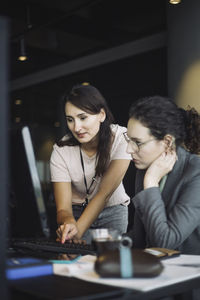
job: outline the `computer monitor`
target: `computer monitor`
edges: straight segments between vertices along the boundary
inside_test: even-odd
[[[27,238],[38,237],[50,237],[50,231],[44,197],[43,196],[39,177],[37,168],[33,145],[29,128],[26,126],[24,127],[10,130],[10,152],[9,150],[10,158],[10,184],[9,188],[10,192],[9,211],[10,211],[9,230],[10,237],[14,238],[19,237]]]

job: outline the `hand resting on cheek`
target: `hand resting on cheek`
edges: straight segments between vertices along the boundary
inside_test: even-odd
[[[163,152],[158,158],[154,160],[148,168],[145,175],[144,180],[144,189],[151,187],[158,186],[159,186],[159,183],[162,177],[168,174],[173,168],[177,159],[177,156],[175,150],[168,150],[164,152]]]

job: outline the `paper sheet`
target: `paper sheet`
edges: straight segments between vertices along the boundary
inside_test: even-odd
[[[193,278],[200,277],[200,256],[194,255],[181,255],[178,257],[171,258],[163,260],[164,269],[160,275],[155,277],[149,278],[134,278],[128,279],[104,278],[100,278],[98,274],[94,270],[94,265],[96,258],[95,256],[87,255],[82,257],[73,264],[63,265],[65,264],[54,264],[53,268],[54,270],[54,274],[66,276],[72,276],[84,280],[91,282],[102,284],[109,285],[143,291],[149,291],[158,288],[170,285],[176,283],[185,281]]]

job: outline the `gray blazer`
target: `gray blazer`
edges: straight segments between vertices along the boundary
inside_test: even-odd
[[[136,176],[136,196],[132,199],[135,209],[133,226],[133,230],[129,234],[133,240],[133,244],[135,248],[155,247],[163,247],[171,249],[177,249],[186,254],[200,254],[200,157],[196,155],[191,154],[179,146],[177,150],[178,159],[174,166],[173,170],[169,173],[163,190],[161,195],[159,187],[154,187],[143,190],[143,181],[145,170],[138,170]]]

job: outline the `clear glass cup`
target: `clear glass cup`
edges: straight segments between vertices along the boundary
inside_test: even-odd
[[[111,251],[115,249],[119,249],[122,236],[121,235],[118,231],[114,229],[101,228],[99,229],[91,229],[90,231],[92,238],[92,243],[93,243],[96,250],[98,256],[108,251]]]

